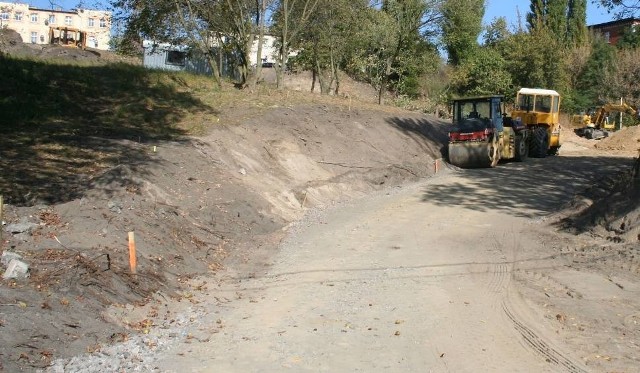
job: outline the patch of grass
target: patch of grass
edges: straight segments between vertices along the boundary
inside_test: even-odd
[[[40,202],[60,202],[79,197],[82,192],[87,179],[95,173],[124,159],[140,165],[150,160],[145,152],[132,150],[131,146],[124,146],[121,140],[140,142],[167,140],[179,141],[195,133],[203,133],[205,129],[188,119],[195,117],[202,118],[201,123],[207,123],[218,116],[215,100],[202,101],[197,94],[217,90],[210,78],[148,70],[140,66],[124,64],[95,64],[10,58],[0,56],[0,74],[3,78],[0,91],[0,192],[8,203],[21,204]]]

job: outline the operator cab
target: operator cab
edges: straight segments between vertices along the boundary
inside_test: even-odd
[[[499,132],[503,132],[503,115],[504,111],[502,107],[502,102],[503,96],[487,96],[483,97],[479,97],[459,99],[453,101],[452,109],[453,115],[453,124],[464,130],[465,127],[473,127],[494,128]]]

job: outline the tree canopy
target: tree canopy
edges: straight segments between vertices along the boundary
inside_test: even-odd
[[[190,45],[208,59],[217,78],[234,79],[239,87],[257,84],[260,73],[263,35],[269,34],[276,38],[278,87],[283,87],[284,72],[288,70],[310,70],[314,79],[309,88],[324,94],[340,94],[342,79],[346,76],[371,84],[378,91],[378,102],[383,103],[386,98],[436,101],[443,104],[452,96],[499,94],[512,98],[519,87],[540,87],[558,90],[563,96],[563,108],[570,111],[623,95],[633,104],[640,105],[636,92],[637,70],[635,62],[640,46],[640,33],[630,29],[624,32],[616,48],[586,30],[586,0],[531,0],[526,17],[527,27],[510,27],[502,16],[483,25],[486,2],[482,0],[142,0],[113,0],[117,18],[123,21],[124,26],[117,40],[134,45],[144,39]],[[638,0],[595,0],[599,5],[620,15],[640,9]]]

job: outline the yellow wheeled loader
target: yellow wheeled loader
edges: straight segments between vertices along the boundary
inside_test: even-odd
[[[504,113],[503,96],[495,95],[453,100],[453,125],[449,132],[448,154],[449,164],[464,168],[495,167],[501,159],[511,159],[522,162],[527,156],[530,131],[518,121],[513,121]]]
[[[562,144],[561,133],[561,127],[559,119],[560,95],[555,90],[526,88],[521,88],[517,93],[515,105],[515,110],[510,114],[513,120],[521,123],[528,128],[531,133],[531,139],[529,143],[529,155],[533,157],[542,158],[548,155],[552,155],[557,154]]]

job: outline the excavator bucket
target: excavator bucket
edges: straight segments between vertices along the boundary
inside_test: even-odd
[[[498,154],[494,146],[488,142],[459,142],[457,143],[449,143],[448,150],[449,158],[449,162],[454,165],[463,168],[477,168],[494,167],[497,163]]]

